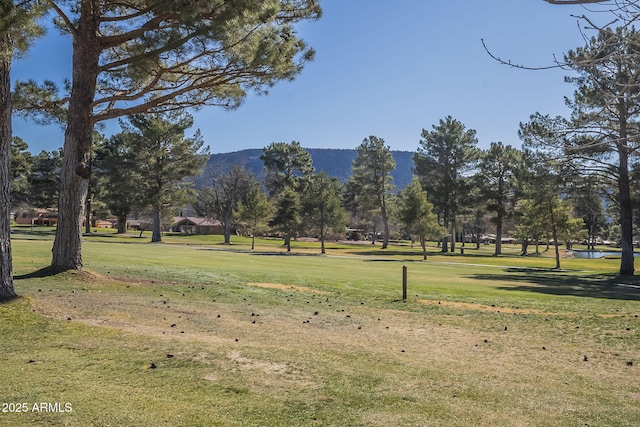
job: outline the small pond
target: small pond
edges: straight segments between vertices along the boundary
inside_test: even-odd
[[[612,257],[621,257],[621,251],[592,251],[574,250],[572,255],[576,258],[580,258],[583,259],[587,258],[591,259],[607,257],[611,256]],[[635,252],[634,255],[636,257],[640,256],[640,252]]]

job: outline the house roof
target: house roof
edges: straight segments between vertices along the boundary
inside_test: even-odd
[[[209,226],[219,226],[222,224],[216,220],[212,220],[202,217],[174,217],[173,225],[186,225]]]

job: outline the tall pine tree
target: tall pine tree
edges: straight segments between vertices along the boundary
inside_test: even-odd
[[[419,177],[422,184],[442,221],[443,226],[450,230],[453,237],[451,244],[451,252],[455,251],[455,240],[457,216],[462,212],[471,190],[469,177],[475,169],[479,153],[475,129],[468,129],[460,122],[449,116],[432,127],[432,131],[423,130],[419,148],[413,158],[415,166],[414,172]],[[444,238],[442,248],[443,253],[448,250],[447,238]]]
[[[577,73],[577,77],[566,78],[577,87],[573,98],[566,101],[572,112],[571,118],[551,117],[537,113],[533,115],[528,123],[521,125],[521,134],[526,144],[578,169],[580,175],[590,175],[602,182],[607,181],[615,183],[610,192],[610,201],[618,208],[620,229],[622,233],[620,275],[634,275],[633,236],[633,204],[630,174],[631,168],[639,153],[640,88],[640,34],[632,27],[599,32],[598,36],[588,40],[585,46],[569,52],[564,56],[564,62]]]
[[[423,260],[427,260],[427,254],[426,245],[427,239],[439,239],[446,234],[447,231],[439,225],[437,217],[433,211],[433,205],[428,201],[427,194],[423,189],[417,177],[414,176],[411,183],[400,193],[399,202],[398,216],[400,220],[405,226],[405,230],[413,236],[417,236],[423,251]]]
[[[42,34],[42,29],[33,23],[42,11],[38,1],[28,1],[16,3],[12,0],[2,0],[0,4],[0,300],[10,299],[16,296],[12,274],[12,259],[10,237],[11,177],[12,110],[11,81],[11,66],[15,55],[25,52],[32,40]]]
[[[357,149],[357,157],[353,162],[349,188],[356,191],[355,198],[359,208],[379,217],[383,226],[383,242],[382,249],[388,248],[390,231],[389,220],[394,188],[392,181],[391,171],[395,169],[396,165],[389,147],[385,145],[384,139],[373,136],[364,139]],[[372,241],[375,242],[375,231]]]
[[[70,93],[48,98],[49,103],[30,95],[43,93],[24,85],[18,93],[24,106],[48,106],[52,110],[61,103],[67,107],[64,152],[59,205],[59,222],[52,252],[52,268],[64,269],[82,269],[81,238],[81,223],[90,172],[90,155],[93,130],[96,123],[124,116],[149,112],[164,112],[212,105],[230,109],[238,107],[249,91],[263,92],[278,81],[294,79],[314,53],[294,32],[294,25],[301,21],[320,18],[321,10],[316,0],[223,0],[218,2],[173,0],[116,1],[110,0],[53,0],[47,2],[57,14],[57,25],[72,39],[73,55]]]
[[[499,256],[502,252],[502,246],[503,226],[505,219],[514,211],[516,199],[516,171],[521,167],[522,159],[521,151],[509,145],[505,145],[500,142],[492,142],[488,150],[481,152],[478,172],[475,178],[479,191],[481,199],[485,201],[487,209],[495,214],[492,220],[496,227],[496,242],[494,254]]]
[[[307,226],[316,231],[321,243],[321,254],[326,253],[325,244],[326,237],[331,229],[339,233],[343,233],[346,225],[346,215],[342,203],[342,187],[336,178],[330,177],[323,171],[312,176],[307,189],[302,196],[302,208]]]
[[[152,209],[153,220],[152,237],[153,242],[161,241],[161,214],[166,208],[185,203],[188,191],[193,185],[184,179],[198,174],[208,159],[208,147],[203,147],[204,143],[198,131],[192,138],[185,137],[185,131],[193,125],[193,118],[188,115],[139,114],[128,117],[128,124],[124,124],[124,132],[121,141],[129,146],[130,151],[137,153],[136,171],[140,178],[138,182],[142,202]]]

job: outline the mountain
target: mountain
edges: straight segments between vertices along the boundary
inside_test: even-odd
[[[210,176],[230,170],[235,165],[241,166],[255,175],[258,180],[265,177],[264,165],[260,157],[263,153],[263,149],[248,149],[240,151],[228,153],[212,154],[205,167],[204,177]],[[324,171],[330,176],[336,177],[342,184],[350,177],[352,161],[356,159],[357,153],[356,149],[306,149],[312,157],[313,165],[317,172]],[[390,151],[396,163],[396,168],[392,173],[394,186],[400,190],[410,183],[413,175],[412,170],[414,165],[412,160],[413,152],[405,151]]]

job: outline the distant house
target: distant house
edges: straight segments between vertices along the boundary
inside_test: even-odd
[[[58,219],[57,212],[39,209],[14,214],[14,219],[17,224],[27,225],[57,226]],[[114,228],[117,221],[116,219],[111,219],[101,220],[95,219],[91,221],[91,227],[105,229],[110,228]],[[83,217],[82,223],[83,227],[85,224],[85,220]]]
[[[173,218],[170,226],[163,229],[165,230],[178,233],[189,234],[223,234],[223,229],[222,224],[218,221],[213,221],[206,218],[189,216],[187,217],[179,216]],[[143,230],[152,230],[152,223],[147,220],[130,219],[132,220],[127,220],[127,228],[130,230],[134,230],[138,231]]]
[[[178,232],[186,234],[223,234],[223,228],[221,223],[216,220],[211,220],[201,217],[174,217],[173,222],[170,228],[171,232]]]
[[[117,221],[118,220],[97,220],[93,221],[92,227],[99,228],[106,228],[106,229],[110,228],[114,228]]]
[[[141,221],[137,219],[126,220],[126,228],[131,230],[138,231],[141,229]]]
[[[495,244],[497,240],[497,236],[494,234],[486,234],[481,236],[481,241],[485,244]],[[500,239],[503,244],[515,244],[517,241],[517,239],[509,236],[504,236]]]
[[[54,212],[42,209],[35,209],[37,210],[26,211],[15,215],[15,223],[23,225],[32,225],[53,226],[57,226],[58,219],[57,212]]]

